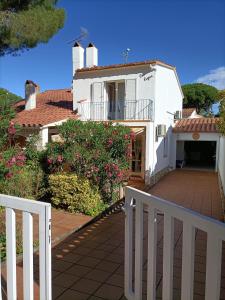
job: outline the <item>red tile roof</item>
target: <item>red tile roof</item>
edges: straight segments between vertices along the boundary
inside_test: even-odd
[[[37,95],[37,108],[30,110],[25,110],[25,100],[20,101],[16,103],[15,107],[17,112],[15,119],[14,117],[14,122],[22,126],[42,126],[59,121],[70,118],[76,119],[78,116],[73,110],[73,98],[72,93],[70,89],[61,89],[59,90],[49,90],[44,92]]]
[[[197,109],[193,108],[185,108],[183,109],[182,110],[182,116],[183,118],[187,118],[191,116],[191,114]]]
[[[173,132],[177,133],[181,133],[196,132],[214,133],[218,132],[217,125],[219,121],[219,118],[197,118],[193,119],[182,119],[176,122],[174,129],[173,127]]]
[[[105,66],[99,66],[87,67],[76,70],[76,72],[93,71],[108,69],[120,68],[136,66],[143,65],[147,65],[151,64],[153,65],[157,64],[163,66],[165,66],[172,69],[177,69],[173,66],[158,60],[145,60],[147,61],[135,62],[128,63],[122,64],[116,64]]]

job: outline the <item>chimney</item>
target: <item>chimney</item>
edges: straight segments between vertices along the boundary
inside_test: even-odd
[[[73,47],[72,50],[73,67],[73,77],[77,69],[80,69],[84,67],[84,50],[81,45],[77,42],[76,42]]]
[[[27,80],[25,83],[25,110],[30,110],[36,108],[36,97],[37,95],[40,91],[40,87],[32,81],[31,80]]]
[[[95,44],[90,43],[86,49],[86,67],[90,67],[97,66],[98,64],[98,49],[93,45]]]

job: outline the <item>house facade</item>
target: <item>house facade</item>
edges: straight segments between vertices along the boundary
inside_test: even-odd
[[[137,137],[132,146],[132,157],[130,165],[130,175],[135,179],[139,178],[147,184],[153,184],[168,171],[177,167],[202,168],[211,169],[217,171],[219,167],[221,148],[221,138],[217,128],[218,118],[205,118],[197,114],[194,108],[182,109],[183,103],[183,95],[176,68],[159,60],[149,60],[140,62],[102,66],[98,66],[98,50],[92,43],[85,49],[76,42],[72,49],[73,65],[73,84],[72,89],[50,90],[41,93],[38,85],[28,80],[25,84],[25,99],[16,104],[17,114],[14,121],[22,127],[18,140],[24,144],[28,136],[33,133],[38,133],[40,137],[38,145],[40,149],[44,148],[47,142],[51,140],[57,141],[58,137],[57,126],[70,119],[80,119],[84,122],[88,120],[99,122],[110,122],[117,123],[130,127]]]
[[[73,82],[73,109],[77,110],[78,114],[83,122],[88,120],[118,123],[131,128],[136,134],[136,139],[133,145],[133,155],[131,165],[131,175],[142,177],[148,185],[156,176],[167,171],[170,167],[172,163],[170,159],[171,155],[172,129],[174,125],[176,117],[181,116],[183,95],[182,91],[175,67],[157,60],[106,66],[97,66],[98,58],[98,51],[94,45],[90,44],[86,51],[86,61],[88,64],[84,68],[84,50],[80,45],[76,43],[73,48],[73,69],[74,73]]]

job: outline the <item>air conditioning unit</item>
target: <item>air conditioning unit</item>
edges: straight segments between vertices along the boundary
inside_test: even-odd
[[[174,115],[174,119],[177,120],[181,119],[182,117],[182,112],[180,111],[176,111]]]
[[[162,124],[158,124],[160,125],[157,125],[157,136],[160,137],[166,136],[166,125]]]

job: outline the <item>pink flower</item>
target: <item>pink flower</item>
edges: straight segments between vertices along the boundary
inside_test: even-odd
[[[8,172],[5,176],[6,179],[8,179],[12,178],[13,174],[12,172]]]
[[[129,139],[129,135],[127,134],[125,134],[124,137],[125,140]]]
[[[131,140],[135,140],[135,136],[136,137],[134,132],[132,131],[131,130],[130,137]]]
[[[53,160],[50,158],[48,158],[47,161],[48,164],[52,164]]]
[[[108,139],[107,143],[109,147],[110,146],[113,144],[113,140],[111,139],[112,138]]]
[[[58,155],[57,160],[60,164],[61,163],[63,162],[63,158],[62,155]]]

